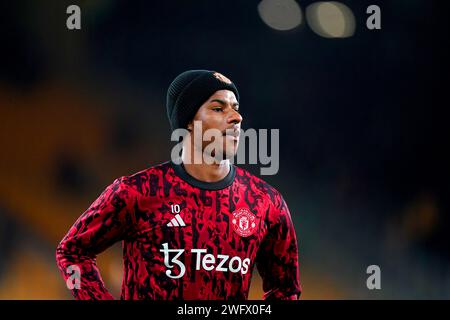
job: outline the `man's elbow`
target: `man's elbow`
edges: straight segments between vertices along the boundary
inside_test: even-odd
[[[56,263],[61,272],[65,273],[68,266],[68,265],[76,263],[76,255],[68,250],[68,243],[66,238],[65,238],[57,245],[55,253]]]
[[[55,253],[56,263],[59,269],[62,270],[64,264],[66,253],[65,249],[64,248],[63,241],[62,241],[57,245]]]

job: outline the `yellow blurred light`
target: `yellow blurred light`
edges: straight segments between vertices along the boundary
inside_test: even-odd
[[[302,12],[300,7],[296,1],[292,0],[264,0],[259,3],[257,8],[260,16],[264,23],[265,23],[270,27],[277,30],[284,31],[290,30],[295,28],[301,24],[302,20]]]
[[[307,7],[306,14],[307,21],[311,29],[320,36],[328,38],[344,38],[352,36],[355,30],[355,19],[352,11],[345,5],[338,2],[331,1],[329,2],[316,2]]]

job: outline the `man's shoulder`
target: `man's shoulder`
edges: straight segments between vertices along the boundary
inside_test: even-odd
[[[277,203],[282,197],[281,193],[274,187],[270,184],[261,178],[255,175],[243,168],[235,166],[236,170],[236,177],[239,183],[249,186],[253,191],[260,192],[266,195],[273,203]]]
[[[121,176],[114,181],[124,187],[131,188],[141,192],[144,185],[148,185],[148,181],[149,181],[155,178],[157,179],[166,173],[171,167],[170,161],[166,161],[166,162],[151,166],[131,174],[127,175]]]

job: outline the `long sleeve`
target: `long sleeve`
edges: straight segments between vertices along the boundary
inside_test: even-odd
[[[66,281],[70,278],[75,266],[80,272],[79,288],[73,287],[72,294],[78,300],[100,300],[113,299],[112,295],[106,289],[98,268],[96,264],[96,256],[115,243],[131,235],[133,231],[134,220],[133,213],[133,203],[137,200],[132,188],[125,184],[122,179],[117,179],[103,191],[103,192],[79,218],[61,241],[56,250],[56,257],[57,265]]]
[[[270,300],[274,299],[281,300],[298,300],[302,290],[299,277],[298,248],[295,230],[289,210],[284,200],[280,195],[276,200],[275,207],[271,214],[270,220],[273,222],[266,237],[259,248],[256,261],[256,265],[263,282],[264,300]]]

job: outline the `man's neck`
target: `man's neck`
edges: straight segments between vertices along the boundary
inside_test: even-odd
[[[188,174],[198,180],[205,182],[216,182],[221,180],[225,178],[228,174],[230,170],[230,165],[229,161],[225,161],[219,164],[209,164],[203,163],[199,164],[183,163],[184,168]]]
[[[225,160],[218,163],[214,163],[210,164],[206,163],[200,155],[201,163],[195,163],[195,161],[190,161],[190,157],[183,153],[182,160],[185,171],[191,176],[198,180],[205,182],[215,182],[219,181],[223,179],[227,176],[230,171],[231,164],[230,164],[229,160]]]

